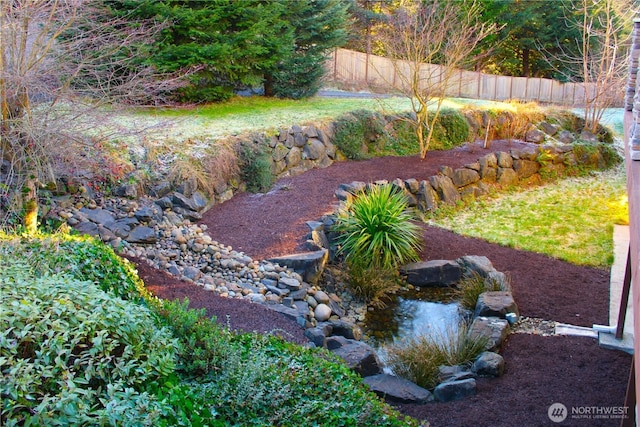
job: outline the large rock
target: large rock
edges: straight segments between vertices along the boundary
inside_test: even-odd
[[[486,346],[487,350],[498,350],[508,335],[509,327],[508,321],[506,320],[495,317],[476,317],[473,321],[468,333],[472,336],[483,336],[488,338],[488,342]]]
[[[375,351],[372,347],[365,343],[360,341],[352,340],[339,336],[331,336],[326,339],[327,348],[343,359],[349,368],[363,377],[365,377],[382,373],[382,363]]]
[[[447,204],[451,205],[455,205],[461,198],[460,194],[458,193],[457,189],[452,180],[448,176],[442,175],[438,175],[429,177],[429,181],[431,185],[442,201]]]
[[[535,161],[529,160],[515,159],[513,167],[518,176],[523,179],[528,178],[532,176],[539,171],[540,167],[539,163]]]
[[[188,197],[181,193],[177,192],[173,194],[172,199],[174,206],[178,206],[192,211],[198,212],[204,209],[207,205],[207,201],[203,194],[196,190],[190,197]]]
[[[129,243],[150,244],[157,242],[157,237],[154,229],[146,226],[137,226],[131,231],[129,235],[126,239]]]
[[[475,372],[478,376],[485,377],[499,377],[503,375],[505,366],[504,358],[498,353],[486,351],[480,354],[472,366],[472,371]]]
[[[461,267],[465,275],[472,275],[474,272],[478,274],[483,277],[487,277],[490,272],[495,271],[495,269],[490,260],[486,256],[470,255],[466,255],[455,260]]]
[[[418,204],[421,210],[426,212],[431,211],[435,211],[438,206],[438,197],[435,191],[431,185],[428,181],[422,180],[424,181],[420,181],[418,190],[417,194]]]
[[[434,395],[437,400],[441,402],[448,402],[462,399],[468,396],[472,396],[476,394],[476,380],[471,378],[462,380],[446,382],[439,384],[434,390]]]
[[[100,224],[108,228],[115,222],[115,218],[113,214],[106,210],[101,208],[91,209],[84,207],[79,211],[82,213],[91,221],[97,224]]]
[[[408,283],[421,287],[427,287],[448,286],[457,282],[461,279],[462,273],[461,267],[457,262],[449,260],[430,260],[430,261],[410,263],[400,268],[401,274],[406,275]]]
[[[498,168],[496,178],[497,183],[503,186],[510,186],[518,184],[519,179],[518,175],[514,169],[510,168]]]
[[[393,402],[402,403],[412,403],[423,404],[434,400],[433,395],[427,390],[417,385],[410,381],[388,374],[379,374],[366,377],[363,381],[374,392],[381,397]]]
[[[494,316],[504,319],[506,314],[511,313],[519,314],[518,309],[511,292],[503,291],[491,291],[482,293],[478,298],[474,314],[476,317],[481,316],[489,317]]]
[[[301,275],[304,281],[311,284],[316,284],[323,272],[328,260],[328,250],[324,249],[320,249],[322,250],[295,254],[279,257],[269,259],[268,261],[293,269],[296,272]]]
[[[479,181],[480,177],[479,173],[474,170],[464,167],[466,168],[459,168],[454,170],[451,178],[455,186],[459,187],[463,187],[474,183]]]
[[[316,160],[322,158],[326,153],[325,147],[323,143],[319,140],[315,138],[309,138],[305,146],[304,145],[303,157],[312,160]]]

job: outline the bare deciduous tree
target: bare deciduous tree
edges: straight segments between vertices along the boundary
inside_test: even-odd
[[[143,66],[138,59],[137,52],[149,45],[155,33],[162,28],[162,24],[151,21],[132,22],[126,17],[115,17],[99,0],[0,0],[0,160],[2,165],[0,184],[0,221],[6,221],[9,213],[22,211],[23,223],[28,232],[36,231],[38,214],[37,189],[45,185],[55,185],[56,175],[63,169],[78,169],[77,161],[91,157],[95,147],[106,137],[95,130],[101,120],[99,107],[106,103],[125,99],[128,103],[161,99],[162,94],[180,84],[180,76],[159,76],[152,68]]]
[[[454,0],[401,0],[397,8],[390,12],[387,22],[379,27],[377,33],[380,44],[386,56],[392,60],[395,78],[389,85],[410,99],[415,117],[410,120],[414,126],[422,159],[427,154],[435,123],[438,117],[442,103],[453,76],[471,60],[470,56],[481,40],[498,30],[495,25],[480,22],[480,7],[474,2],[461,2]]]
[[[585,128],[595,134],[605,110],[613,106],[616,100],[623,91],[627,75],[627,59],[633,19],[639,10],[632,0],[567,0],[564,7],[567,11],[566,24],[577,29],[581,35],[572,52],[566,49],[561,60],[569,64],[571,69],[575,70],[578,80],[585,85]]]

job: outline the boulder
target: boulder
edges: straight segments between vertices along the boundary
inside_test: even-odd
[[[115,218],[113,214],[107,210],[101,208],[91,209],[84,207],[79,210],[83,214],[93,223],[100,224],[108,228],[115,222]]]
[[[391,375],[383,373],[366,377],[363,381],[369,388],[379,396],[393,402],[402,403],[412,403],[423,404],[434,400],[433,395],[427,390],[410,381]]]
[[[503,375],[505,366],[504,358],[498,353],[486,351],[480,354],[472,366],[472,371],[475,372],[478,376],[485,377],[499,377]]]
[[[480,177],[479,173],[474,170],[464,167],[466,168],[461,168],[455,169],[451,177],[454,185],[458,187],[464,187],[479,181]]]
[[[468,333],[473,336],[486,336],[489,340],[486,347],[487,350],[494,350],[499,349],[501,345],[507,337],[509,329],[509,325],[507,320],[502,319],[495,317],[476,317],[473,321]]]
[[[507,186],[516,185],[519,180],[518,174],[516,173],[514,169],[510,168],[498,168],[496,178],[497,183],[503,186]]]
[[[331,326],[332,334],[336,336],[342,336],[348,339],[351,339],[359,341],[362,339],[362,329],[357,325],[353,323],[342,320],[330,320],[326,323]]]
[[[130,243],[148,244],[152,244],[157,241],[157,237],[154,229],[146,226],[137,226],[131,231],[126,239]]]
[[[328,260],[328,250],[322,249],[318,251],[307,252],[289,255],[269,259],[268,261],[290,268],[302,276],[303,280],[308,283],[313,284],[317,283],[325,267]]]
[[[487,277],[490,272],[496,271],[490,260],[486,256],[468,255],[456,259],[456,261],[462,269],[463,273],[468,276],[476,273],[483,277]]]
[[[421,210],[426,212],[431,211],[435,211],[438,206],[438,197],[435,191],[431,185],[428,181],[422,180],[424,181],[420,181],[418,190],[417,195],[417,203]]]
[[[528,131],[527,131],[525,135],[525,141],[539,144],[545,141],[545,133],[542,131],[538,129],[532,129]]]
[[[445,203],[451,205],[455,205],[461,198],[460,194],[458,193],[457,189],[452,180],[447,176],[439,175],[429,177],[429,182],[437,194],[440,199]]]
[[[309,138],[305,146],[304,145],[303,157],[312,160],[316,160],[320,159],[326,155],[325,145],[319,140],[315,138]]]
[[[478,298],[474,314],[475,317],[482,316],[489,317],[494,316],[504,319],[506,314],[511,312],[519,315],[518,308],[511,293],[512,292],[502,291],[491,291],[482,293]]]
[[[497,161],[497,166],[501,168],[512,168],[513,166],[513,160],[512,156],[508,153],[501,151],[496,153],[495,152]]]
[[[518,159],[514,161],[513,168],[517,174],[521,179],[528,178],[538,172],[540,168],[540,164],[538,162],[531,160],[526,160]]]
[[[415,286],[424,287],[429,287],[448,286],[458,282],[461,278],[462,274],[462,270],[460,266],[457,262],[449,260],[430,260],[430,261],[410,263],[400,268],[400,273],[407,276],[407,282]]]
[[[372,347],[365,343],[360,341],[352,340],[339,336],[331,336],[326,339],[327,348],[343,359],[349,368],[363,377],[374,375],[382,373],[382,363],[375,351]]]
[[[470,378],[474,378],[477,376],[473,372],[469,371],[467,367],[459,365],[451,366],[441,365],[438,369],[438,374],[439,382],[456,381]]]
[[[434,390],[434,395],[437,400],[441,402],[448,402],[462,399],[468,396],[472,396],[476,394],[476,380],[472,378],[462,380],[445,382],[438,385]]]

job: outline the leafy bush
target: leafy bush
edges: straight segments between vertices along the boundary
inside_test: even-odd
[[[470,127],[464,115],[457,109],[442,109],[436,122],[432,138],[431,148],[436,150],[440,149],[444,150],[453,148],[469,141],[470,131]]]
[[[438,367],[442,365],[470,365],[486,348],[488,341],[487,336],[470,333],[467,323],[461,323],[456,330],[447,330],[443,332],[436,331],[428,334],[418,336],[402,343],[397,343],[387,347],[388,365],[396,375],[406,378],[427,389],[433,389],[438,383]]]
[[[112,248],[93,238],[86,236],[75,236],[59,233],[54,235],[38,236],[31,238],[16,238],[9,240],[0,241],[0,259],[9,259],[17,257],[28,263],[37,276],[51,274],[64,273],[77,280],[90,281],[104,291],[121,298],[128,300],[142,301],[141,293],[144,289],[143,284],[129,265],[116,255]]]
[[[249,192],[264,192],[270,189],[274,180],[271,157],[265,148],[261,145],[250,142],[242,142],[238,148],[239,165],[241,173],[241,178],[246,185]]]
[[[105,424],[156,425],[162,414],[171,410],[170,405],[144,390],[149,383],[163,383],[175,368],[176,343],[165,329],[158,328],[151,313],[143,307],[111,296],[99,289],[95,284],[76,280],[64,275],[47,275],[35,278],[29,265],[3,258],[2,291],[0,295],[0,319],[2,326],[0,345],[3,377],[2,388],[2,416],[7,425],[96,425]]]
[[[365,110],[357,110],[339,117],[335,121],[334,143],[347,158],[352,159],[362,159],[370,157],[370,151],[375,152],[383,146],[386,139],[386,121],[382,115],[376,112]]]
[[[333,230],[339,233],[338,242],[347,262],[365,269],[370,268],[384,270],[393,270],[401,265],[418,259],[418,252],[422,244],[420,227],[411,221],[412,217],[408,210],[404,194],[390,185],[374,185],[367,191],[357,196],[339,212]]]

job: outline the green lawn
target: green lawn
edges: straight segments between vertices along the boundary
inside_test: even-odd
[[[466,208],[452,213],[440,213],[430,220],[433,224],[450,229],[460,234],[480,238],[506,246],[546,254],[575,264],[602,267],[610,266],[613,261],[612,229],[614,224],[627,224],[628,218],[624,170],[619,169],[594,173],[586,177],[564,179],[553,184],[521,191],[500,194],[495,197],[476,201]]]

